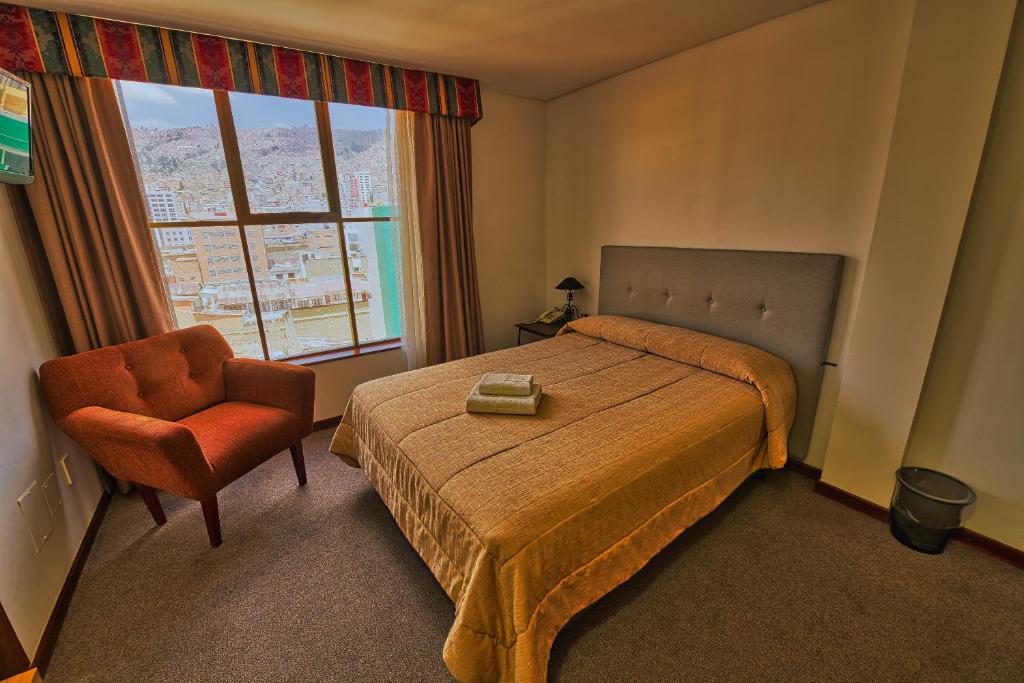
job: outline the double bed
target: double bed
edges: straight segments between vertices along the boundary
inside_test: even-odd
[[[455,620],[442,652],[449,670],[460,681],[545,681],[548,655],[558,631],[573,615],[630,577],[683,530],[711,511],[752,473],[806,452],[843,260],[835,255],[621,247],[603,248],[599,315],[570,322],[552,339],[375,380],[356,388],[330,449],[348,463],[362,468],[404,533],[456,605]],[[536,417],[466,414],[465,398],[483,372],[532,373],[545,392]]]

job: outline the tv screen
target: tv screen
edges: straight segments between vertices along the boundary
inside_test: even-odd
[[[30,87],[29,83],[0,68],[0,182],[15,184],[27,184],[33,180],[33,166],[32,161]]]

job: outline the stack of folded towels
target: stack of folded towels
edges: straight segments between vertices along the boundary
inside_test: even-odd
[[[481,378],[467,398],[466,405],[467,412],[524,415],[535,415],[541,399],[541,386],[533,382],[533,376],[503,373],[486,373]]]

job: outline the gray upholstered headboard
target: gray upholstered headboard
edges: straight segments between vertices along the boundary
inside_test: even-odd
[[[604,246],[602,250],[598,313],[632,317],[689,328],[753,345],[785,359],[793,368],[798,392],[797,412],[789,443],[790,456],[803,460],[809,445],[842,270],[843,256],[830,254],[721,250],[656,247]]]

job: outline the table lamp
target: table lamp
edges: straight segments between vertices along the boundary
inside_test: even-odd
[[[563,279],[556,287],[557,290],[566,291],[567,300],[565,305],[562,309],[567,322],[574,320],[579,317],[579,311],[573,303],[574,292],[582,290],[585,288],[578,280],[571,276]]]

